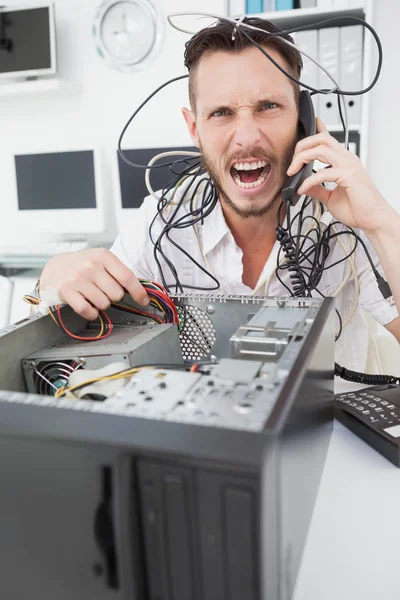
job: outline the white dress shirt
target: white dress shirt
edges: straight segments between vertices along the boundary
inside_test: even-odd
[[[242,251],[237,245],[225,220],[219,201],[211,214],[204,219],[204,223],[178,230],[171,230],[170,237],[174,240],[205,269],[212,272],[220,283],[220,289],[211,293],[229,295],[282,296],[291,295],[276,277],[277,258],[280,245],[276,242],[265,264],[254,290],[242,283]],[[341,366],[363,372],[366,365],[368,345],[368,330],[361,309],[368,311],[383,326],[399,316],[396,307],[389,304],[381,295],[376,280],[361,244],[358,244],[353,256],[359,282],[359,293],[357,307],[350,321],[344,328],[335,346],[335,359]],[[154,247],[149,236],[149,227],[155,216],[157,203],[153,196],[148,196],[134,216],[121,230],[111,250],[136,276],[162,283],[159,268],[154,256]],[[184,291],[198,293],[201,289],[215,286],[213,280],[164,237],[162,244],[163,251],[177,269],[181,283],[196,287]],[[344,280],[349,270],[349,261],[344,261],[324,271],[318,288],[324,296],[332,296]],[[352,312],[357,294],[357,283],[352,274],[334,301],[344,324]],[[331,250],[325,266],[341,261],[345,254],[338,237],[331,240]],[[167,284],[171,284],[171,294],[175,281],[167,265],[158,255]],[[363,237],[376,267],[383,274],[376,254],[364,234],[357,232]],[[158,216],[152,229],[153,239],[157,238],[165,226]],[[353,247],[354,237],[343,234],[340,238],[348,250]],[[289,274],[287,270],[279,272],[281,279],[291,288]],[[190,206],[186,203],[179,208],[177,217],[188,213]],[[292,209],[291,221],[302,205],[301,199]],[[184,190],[184,185],[175,194],[174,203],[179,200]],[[347,229],[343,226],[337,226],[338,231]],[[307,209],[312,215],[313,205]],[[320,297],[319,293],[313,292],[313,296]],[[169,205],[165,211],[172,210]]]

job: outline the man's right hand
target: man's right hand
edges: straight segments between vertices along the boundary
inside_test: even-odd
[[[97,318],[100,310],[106,310],[112,302],[121,300],[127,291],[135,301],[145,306],[150,302],[145,290],[137,278],[113,253],[106,249],[96,248],[58,255],[50,259],[43,270],[40,280],[40,291],[52,288],[56,290],[62,302],[71,306],[74,311],[86,319],[93,320]]]

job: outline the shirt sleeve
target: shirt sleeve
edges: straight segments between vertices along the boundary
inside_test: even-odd
[[[385,325],[389,323],[399,316],[396,306],[390,304],[382,295],[380,291],[370,263],[367,257],[363,246],[359,243],[356,251],[355,262],[360,284],[359,305],[373,316],[381,325]],[[387,279],[385,274],[374,249],[366,236],[363,232],[357,232],[365,244],[375,267],[382,276]]]
[[[157,279],[156,265],[153,255],[153,245],[150,238],[149,231],[150,224],[156,213],[155,200],[150,196],[143,201],[141,206],[122,228],[110,250],[114,254],[139,278],[153,280]]]

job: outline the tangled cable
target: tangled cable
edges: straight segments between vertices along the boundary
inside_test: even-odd
[[[204,291],[211,291],[219,289],[220,285],[218,280],[213,274],[194,259],[192,255],[173,239],[170,234],[174,230],[179,230],[195,226],[199,222],[203,223],[205,218],[212,213],[218,201],[218,194],[211,180],[206,176],[202,176],[203,167],[201,161],[197,160],[195,164],[187,167],[165,187],[158,201],[156,213],[149,227],[149,236],[154,247],[153,253],[160,275],[163,284],[169,292],[173,286],[175,293],[182,292],[186,289],[194,289]],[[215,285],[206,288],[183,283],[180,279],[177,269],[165,252],[163,246],[164,238],[190,260],[195,266],[208,275]],[[162,230],[156,239],[153,234],[153,229],[157,218],[161,219],[163,225]],[[173,283],[167,283],[161,260],[162,257],[173,278]],[[185,203],[189,203],[189,210],[182,215],[178,217],[179,210]],[[181,186],[185,186],[180,190],[179,199],[175,201],[177,191]],[[197,200],[200,195],[200,199],[197,206]]]
[[[54,322],[71,338],[81,341],[98,341],[107,337],[111,334],[113,327],[111,320],[105,311],[100,310],[98,318],[100,325],[100,331],[97,335],[91,336],[79,336],[68,330],[61,316],[61,309],[60,305],[49,307],[48,308],[49,313]],[[40,300],[30,295],[25,295],[21,298],[30,305],[39,306],[40,304]]]
[[[351,382],[363,384],[368,385],[376,385],[391,384],[400,385],[400,377],[397,377],[389,375],[371,374],[367,374],[355,371],[349,370],[335,363],[335,374],[343,379]]]
[[[141,279],[140,281],[147,293],[150,299],[150,305],[162,314],[159,314],[138,308],[122,302],[112,302],[111,307],[121,311],[142,316],[158,324],[171,323],[177,325],[180,331],[181,326],[181,317],[177,308],[169,296],[165,288],[157,283],[150,281]],[[97,335],[87,336],[77,335],[68,330],[61,316],[61,305],[55,305],[57,306],[47,307],[50,315],[53,320],[70,338],[82,341],[98,341],[107,337],[111,334],[113,327],[112,321],[105,311],[100,310],[98,318],[100,325],[100,330]],[[39,306],[40,300],[30,295],[25,295],[22,299],[30,305]]]
[[[327,266],[326,262],[331,251],[330,243],[335,237],[352,234],[358,242],[359,236],[350,228],[339,232],[334,229],[335,225],[343,225],[337,221],[332,221],[328,224],[312,215],[304,214],[312,202],[311,197],[306,197],[302,203],[301,208],[292,219],[290,202],[282,202],[278,209],[276,235],[281,246],[277,256],[276,276],[284,288],[293,296],[311,296],[311,291],[316,290],[319,294],[318,287],[324,271],[350,258],[356,249],[356,245],[343,256],[343,258]],[[285,284],[279,274],[288,269],[292,288]],[[282,223],[282,214],[284,206],[286,210],[286,228]],[[320,212],[328,214],[323,205],[319,203]]]

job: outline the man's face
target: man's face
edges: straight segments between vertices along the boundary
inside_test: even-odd
[[[237,53],[220,51],[207,53],[200,59],[195,76],[196,107],[194,112],[182,109],[194,143],[201,149],[206,168],[217,187],[222,205],[243,217],[260,216],[266,213],[280,196],[297,139],[297,128],[298,112],[293,88],[288,78],[282,73],[254,46]],[[274,49],[268,49],[268,53],[288,71],[288,66],[280,55]]]

